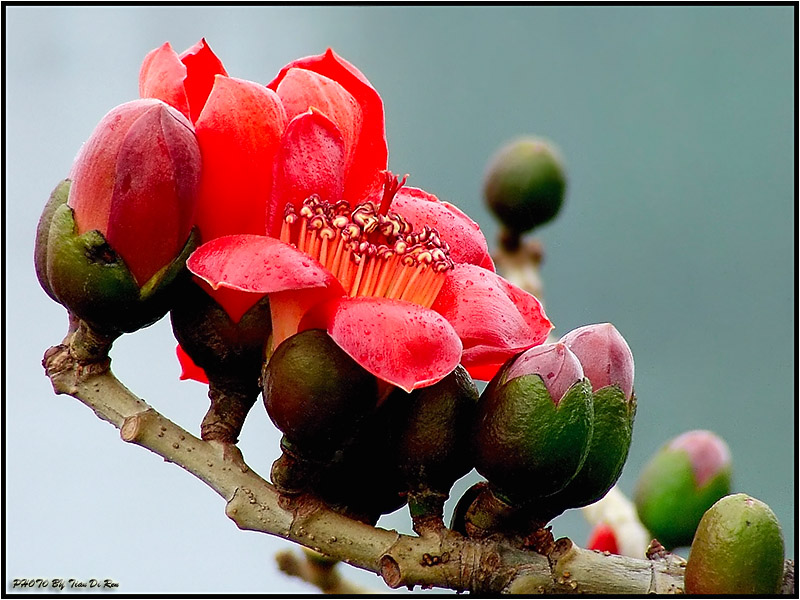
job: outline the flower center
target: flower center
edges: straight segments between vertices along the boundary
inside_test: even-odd
[[[280,238],[316,259],[336,277],[350,297],[367,296],[405,300],[427,307],[432,305],[445,280],[444,273],[455,266],[449,256],[449,245],[441,240],[437,231],[425,224],[419,232],[400,215],[387,210],[401,184],[396,177],[387,174],[385,191],[379,207],[369,200],[353,207],[345,199],[331,204],[313,195],[304,200],[299,210],[291,203],[286,204]]]

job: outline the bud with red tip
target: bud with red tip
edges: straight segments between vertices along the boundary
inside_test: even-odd
[[[593,409],[590,385],[576,356],[562,342],[535,347],[510,360],[490,383],[482,395],[478,404],[474,446],[476,468],[490,483],[489,489],[480,494],[466,514],[467,528],[471,535],[481,535],[510,526],[510,520],[524,513],[526,519],[539,525],[546,523],[548,515],[539,515],[537,506],[543,498],[563,489],[575,475],[585,458],[593,428]]]
[[[86,322],[106,332],[129,332],[155,322],[169,309],[169,286],[184,269],[185,260],[196,244],[191,233],[201,166],[200,152],[192,126],[183,115],[162,102],[150,99],[133,101],[116,107],[104,117],[79,153],[68,181],[59,186],[44,211],[38,230],[35,259],[41,284],[49,294]]]
[[[626,460],[631,443],[633,422],[636,410],[636,399],[633,391],[634,369],[633,355],[627,343],[614,326],[608,323],[580,327],[564,335],[561,340],[578,358],[593,390],[594,426],[587,456],[580,470],[564,489],[548,498],[546,502],[554,516],[566,509],[585,506],[602,498],[618,479]]]
[[[641,472],[635,495],[635,502],[641,521],[664,546],[669,549],[690,544],[703,514],[718,500],[730,492],[731,482],[731,456],[727,444],[718,436],[707,430],[693,430],[685,433],[675,438],[662,447],[651,459]]]

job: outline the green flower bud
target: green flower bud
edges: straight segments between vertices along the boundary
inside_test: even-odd
[[[685,592],[692,594],[703,594],[766,595],[779,593],[784,567],[784,540],[780,525],[775,515],[766,504],[745,494],[735,494],[720,499],[703,515],[694,537],[685,571]]]
[[[514,504],[526,504],[555,493],[566,486],[583,464],[592,435],[593,423],[593,407],[590,383],[584,377],[579,361],[564,344],[557,343],[532,348],[507,363],[487,387],[479,401],[475,437],[476,468],[504,498]]]
[[[567,509],[585,506],[602,498],[620,477],[631,444],[633,423],[636,410],[636,400],[633,390],[633,356],[625,340],[610,323],[581,327],[566,334],[561,340],[578,358],[593,387],[594,421],[593,433],[586,458],[580,470],[564,489],[547,498],[546,503],[554,517]]]
[[[40,283],[47,293],[98,332],[113,334],[136,331],[157,321],[167,312],[174,301],[175,285],[179,278],[186,277],[185,261],[197,245],[197,234],[193,232],[177,257],[159,270],[140,287],[126,264],[98,230],[91,230],[79,235],[72,210],[67,204],[70,185],[68,179],[57,186],[46,206],[38,226],[34,260]]]
[[[548,141],[535,138],[523,138],[510,143],[499,151],[491,161],[486,174],[484,184],[484,197],[489,207],[510,231],[519,234],[548,222],[556,216],[562,204],[566,185],[566,179],[560,156]]]
[[[684,433],[666,444],[655,454],[641,472],[635,494],[635,502],[640,519],[652,534],[668,549],[690,544],[703,514],[718,500],[730,492],[731,482],[731,462],[729,449],[723,440],[710,431],[697,430]]]
[[[342,448],[356,432],[358,424],[377,404],[377,379],[360,366],[335,343],[324,330],[307,330],[291,337],[279,345],[264,368],[262,380],[264,402],[268,413],[273,422],[297,450],[308,457],[326,459]]]

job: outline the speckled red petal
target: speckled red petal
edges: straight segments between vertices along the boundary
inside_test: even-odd
[[[478,225],[454,205],[441,201],[435,196],[423,190],[407,186],[400,189],[392,202],[390,210],[401,215],[414,225],[416,231],[425,224],[437,230],[442,240],[450,245],[450,258],[456,263],[467,263],[477,265],[494,272],[494,265],[490,256],[486,240]]]
[[[187,259],[187,268],[214,288],[223,287],[265,294],[289,290],[312,288],[327,288],[339,296],[345,292],[333,275],[318,262],[290,245],[270,237],[243,234],[220,237],[202,245]]]
[[[474,265],[460,264],[446,274],[447,279],[432,308],[448,319],[461,339],[464,346],[462,363],[469,371],[481,367],[486,375],[486,365],[499,365],[513,355],[544,342],[553,326],[546,316],[540,303],[535,297],[510,283],[495,273]]]

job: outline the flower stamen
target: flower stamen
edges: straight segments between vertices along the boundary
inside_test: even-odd
[[[399,299],[430,307],[444,282],[444,273],[453,267],[448,245],[440,239],[437,231],[425,225],[418,231],[399,214],[382,211],[405,180],[387,173],[385,192],[379,210],[371,200],[352,207],[345,200],[331,204],[314,195],[306,199],[298,209],[290,204],[286,206],[280,234],[280,240],[291,244],[316,259],[338,279],[350,297],[365,296]]]

